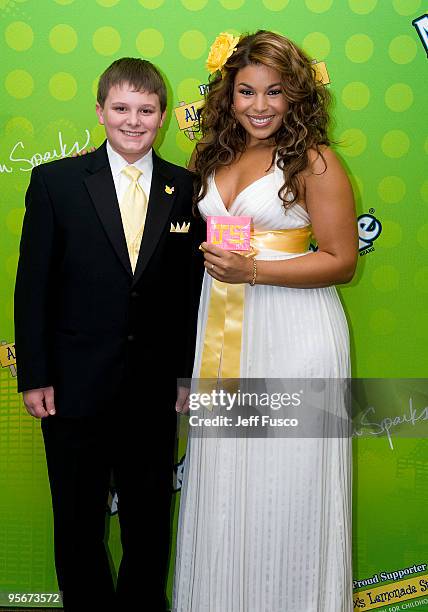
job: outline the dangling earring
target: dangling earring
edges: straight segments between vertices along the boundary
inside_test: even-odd
[[[235,130],[237,126],[236,118],[234,113],[234,109],[232,105],[231,109],[232,111],[232,128]]]

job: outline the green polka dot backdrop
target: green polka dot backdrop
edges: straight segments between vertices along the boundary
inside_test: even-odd
[[[16,390],[16,366],[14,358],[13,291],[25,195],[32,167],[101,143],[105,135],[94,113],[97,77],[115,58],[136,55],[153,61],[166,76],[169,97],[168,118],[156,143],[161,156],[185,166],[196,143],[193,124],[208,76],[204,66],[209,47],[217,34],[226,30],[235,34],[263,28],[277,31],[298,42],[326,73],[334,99],[332,135],[335,149],[349,174],[356,198],[359,235],[359,264],[354,281],[340,291],[351,326],[353,375],[357,377],[425,377],[428,335],[425,317],[428,288],[428,183],[425,172],[428,147],[426,116],[427,23],[422,0],[43,0],[0,0],[1,35],[0,100],[0,215],[2,219],[0,329],[0,592],[44,593],[57,590],[53,561],[50,498],[39,424],[26,414]],[[354,522],[354,579],[361,580],[383,570],[392,570],[428,560],[426,542],[419,535],[422,493],[419,469],[427,470],[427,446],[417,439],[397,439],[393,449],[382,439],[355,439]],[[121,555],[117,517],[111,514],[109,544],[116,567]],[[174,518],[176,522],[179,497],[177,493]],[[76,363],[76,377],[83,366]]]

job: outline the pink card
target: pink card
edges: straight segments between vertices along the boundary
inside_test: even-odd
[[[251,217],[235,216],[207,216],[207,242],[220,247],[226,250],[243,251],[249,251],[251,248],[250,242],[251,222]]]

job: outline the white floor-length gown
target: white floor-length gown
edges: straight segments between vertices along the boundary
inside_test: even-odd
[[[173,612],[352,612],[351,534],[351,442],[349,438],[254,439],[250,438],[203,438],[190,435],[186,457],[180,512],[174,590]],[[247,286],[245,294],[241,357],[241,378],[345,378],[350,376],[348,327],[335,288],[298,289],[263,285]],[[199,204],[201,215],[226,215],[251,216],[256,231],[297,228],[310,224],[309,215],[300,205],[294,205],[285,213],[278,193],[283,181],[282,171],[275,166],[275,170],[250,185],[240,193],[227,212],[212,176],[206,197]],[[199,375],[212,279],[206,272],[204,279],[200,306],[194,376]],[[296,256],[274,251],[261,251],[256,259],[273,260]]]

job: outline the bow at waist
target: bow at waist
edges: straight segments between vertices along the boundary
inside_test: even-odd
[[[257,252],[265,250],[272,250],[289,253],[305,253],[308,249],[312,234],[312,227],[310,225],[299,228],[291,229],[274,230],[260,231],[256,230],[251,232],[251,246],[253,250]]]

